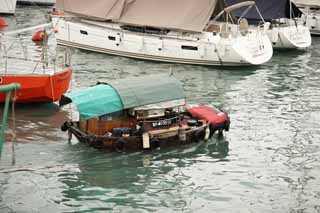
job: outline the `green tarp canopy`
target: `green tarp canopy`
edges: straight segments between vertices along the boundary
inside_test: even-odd
[[[121,100],[117,92],[109,85],[100,84],[93,87],[90,87],[83,90],[77,92],[73,92],[65,94],[64,96],[72,100],[76,105],[81,117],[86,120],[91,118],[110,113],[119,111],[123,109],[123,105]]]
[[[182,83],[172,76],[164,75],[153,75],[151,76],[143,76],[111,81],[105,84],[101,84],[76,92],[65,94],[64,96],[72,100],[76,104],[81,117],[84,119],[88,119],[99,116],[126,109],[157,103],[174,100],[182,99],[186,98],[183,90]]]

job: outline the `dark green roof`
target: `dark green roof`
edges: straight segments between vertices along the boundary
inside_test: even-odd
[[[118,93],[121,98],[124,108],[129,108],[162,102],[165,101],[176,100],[185,98],[183,87],[181,82],[172,76],[164,75],[146,75],[148,76],[143,76],[124,79],[108,82]]]

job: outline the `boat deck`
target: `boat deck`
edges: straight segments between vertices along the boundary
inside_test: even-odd
[[[31,42],[30,40],[22,39],[21,40],[14,37],[3,37],[0,50],[0,74],[3,75],[51,75],[66,68],[65,64],[66,56],[64,51],[58,48],[53,39],[49,40],[48,45],[42,45],[41,43]]]

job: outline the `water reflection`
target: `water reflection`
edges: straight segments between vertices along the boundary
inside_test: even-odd
[[[209,142],[175,148],[158,150],[150,152],[140,152],[128,154],[106,153],[92,149],[85,151],[81,144],[77,144],[71,149],[80,150],[81,154],[66,160],[77,162],[81,172],[74,174],[66,174],[60,175],[60,181],[69,187],[63,193],[65,202],[62,203],[67,206],[72,206],[82,210],[98,210],[96,209],[90,209],[90,202],[94,202],[96,207],[101,210],[122,210],[127,209],[144,210],[148,211],[170,206],[174,204],[176,210],[181,210],[187,207],[187,199],[184,190],[190,187],[192,188],[194,184],[188,180],[191,178],[184,174],[183,170],[187,169],[197,162],[218,162],[226,159],[228,154],[228,143],[224,138],[220,139],[214,138]],[[173,200],[167,199],[169,197],[173,198]]]
[[[68,111],[59,108],[58,104],[52,103],[47,104],[15,104],[15,130],[13,128],[13,124],[12,107],[10,107],[8,121],[6,136],[7,141],[12,141],[12,133],[14,130],[16,134],[16,142],[21,143],[39,143],[43,142],[45,143],[50,142],[59,141],[66,138],[64,135],[59,133],[61,123],[68,119],[69,115]],[[0,113],[2,118],[3,108],[3,104],[0,108]]]

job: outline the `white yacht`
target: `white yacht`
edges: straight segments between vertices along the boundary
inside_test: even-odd
[[[93,3],[86,0],[57,0],[56,6],[60,15],[52,17],[53,25],[55,29],[58,44],[104,53],[135,58],[159,61],[205,65],[221,65],[226,66],[249,65],[259,65],[269,61],[273,53],[272,45],[263,27],[251,29],[242,29],[239,24],[230,22],[232,18],[231,11],[242,6],[254,6],[254,1],[226,8],[223,0],[184,0],[183,4],[178,0],[112,0],[108,1],[98,0]],[[223,15],[218,19],[212,19],[222,11]]]
[[[235,12],[236,17],[246,18],[251,24],[259,23],[261,15],[263,17],[262,21],[266,21],[270,22],[270,26],[267,32],[268,36],[271,41],[274,48],[281,49],[303,49],[309,47],[311,44],[311,35],[309,30],[305,23],[303,18],[301,18],[302,13],[295,5],[291,0],[254,0],[261,13],[252,10],[250,11],[245,11],[243,8]],[[227,4],[230,5],[245,1],[243,0],[226,0]]]
[[[293,1],[295,2],[299,9],[303,12],[303,16],[302,16],[306,22],[306,25],[309,27],[311,34],[316,35],[320,35],[320,1],[318,0],[297,0]]]
[[[0,0],[0,14],[13,14],[15,13],[16,5],[17,0]]]
[[[55,4],[56,0],[17,0],[18,5],[19,4],[32,5],[38,5],[49,6],[53,6]]]

